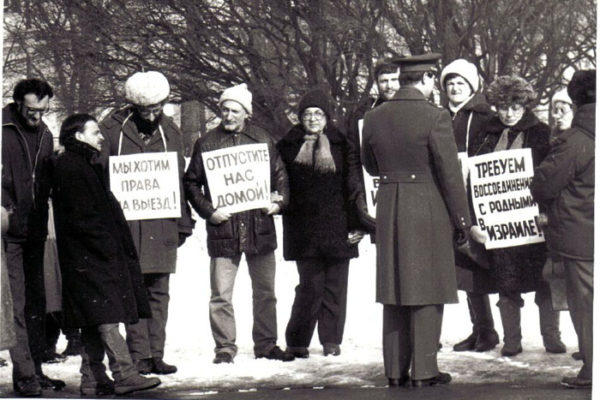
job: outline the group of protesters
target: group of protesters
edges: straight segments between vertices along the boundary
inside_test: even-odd
[[[448,100],[445,109],[429,101],[436,87],[438,54],[381,60],[374,69],[378,98],[364,105],[364,116],[345,133],[336,126],[333,102],[322,88],[309,89],[300,99],[297,110],[298,121],[277,143],[270,133],[252,123],[252,94],[245,83],[226,88],[219,97],[220,125],[198,138],[186,170],[182,134],[173,120],[162,111],[171,94],[168,80],[160,71],[136,72],[124,82],[127,104],[99,120],[86,112],[67,116],[60,129],[61,151],[55,154],[52,135],[42,119],[54,92],[47,82],[35,78],[19,81],[2,117],[2,274],[2,348],[10,349],[14,392],[21,396],[40,396],[43,389],[61,390],[66,384],[42,372],[46,336],[43,262],[48,223],[48,198],[52,203],[62,287],[61,328],[78,332],[81,342],[81,395],[121,395],[158,386],[162,382],[155,375],[176,373],[177,367],[164,361],[170,275],[176,271],[177,251],[195,227],[190,208],[206,221],[207,247],[210,258],[210,324],[215,344],[214,364],[233,363],[238,350],[232,297],[237,270],[244,254],[252,284],[254,355],[259,358],[286,362],[309,357],[309,347],[316,327],[324,356],[339,356],[344,331],[350,258],[358,258],[358,244],[367,233],[377,248],[376,301],[383,304],[383,360],[389,386],[427,386],[450,383],[450,374],[438,371],[437,358],[444,304],[458,302],[457,289],[466,291],[473,332],[453,350],[487,352],[499,344],[488,295],[496,292],[504,335],[501,355],[509,357],[522,353],[520,319],[521,293],[535,291],[544,346],[549,353],[566,353],[549,284],[543,277],[544,266],[565,279],[568,307],[576,330],[583,367],[577,376],[563,378],[563,386],[589,389],[592,381],[593,236],[595,71],[577,71],[568,86],[552,97],[553,130],[535,116],[532,107],[537,97],[530,83],[518,76],[499,76],[484,90],[475,64],[461,58],[446,65],[439,76],[440,89]],[[530,191],[539,208],[546,242],[485,250],[486,232],[477,219],[463,163],[470,157],[512,149],[530,149],[535,170]],[[178,217],[129,218],[111,190],[110,162],[117,156],[175,153],[178,187]],[[209,153],[241,146],[264,149],[270,190],[262,207],[233,211],[217,199],[206,162]],[[296,262],[299,280],[285,335],[286,349],[278,347],[275,284],[277,238],[274,217],[283,215],[283,258]],[[369,215],[362,168],[379,179],[376,217]],[[107,355],[113,379],[107,375],[103,356]],[[125,323],[126,339],[119,332],[119,323]]]

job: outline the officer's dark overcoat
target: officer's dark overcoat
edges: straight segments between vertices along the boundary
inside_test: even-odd
[[[411,305],[440,304],[457,302],[457,290],[453,248],[453,235],[457,229],[467,229],[471,223],[449,112],[428,103],[421,92],[411,86],[399,90],[393,99],[369,112],[365,117],[363,144],[361,152],[363,164],[370,175],[380,175],[380,184],[377,200],[377,281],[376,300],[382,304]]]

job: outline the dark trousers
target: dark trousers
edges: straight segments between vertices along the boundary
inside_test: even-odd
[[[9,350],[13,366],[13,382],[41,373],[41,360],[45,345],[45,318],[46,310],[43,263],[44,249],[44,241],[31,241],[29,242],[17,243],[5,242],[7,266],[11,290],[13,298],[14,316],[14,324],[17,341],[16,346]]]
[[[495,332],[493,318],[488,294],[483,294],[467,292],[467,302],[471,320],[473,327],[473,333],[477,335],[477,334],[489,332]]]
[[[319,341],[323,344],[341,344],[344,330],[346,311],[349,259],[321,258],[309,258],[296,261],[299,275],[299,284],[296,288],[296,294],[292,308],[291,315],[286,330],[286,344],[291,347],[309,347],[316,324],[318,324]]]
[[[168,309],[170,297],[169,292],[169,273],[156,273],[154,274],[143,274],[144,281],[152,314],[152,318],[148,319],[140,319],[138,323],[134,324],[126,324],[126,333],[127,343],[131,356],[134,361],[148,358],[163,358],[166,338],[166,327],[168,316]]]
[[[420,380],[434,377],[439,374],[437,362],[437,357],[443,314],[443,304],[435,305],[411,306],[383,305],[383,350],[385,373],[388,378],[399,379],[409,375],[410,369],[410,377],[415,380]]]
[[[583,366],[580,371],[578,377],[584,379],[592,379],[593,351],[593,298],[594,294],[593,285],[593,261],[582,261],[563,257],[565,268],[567,288],[567,300],[572,321],[578,338],[579,350],[581,352],[583,360]]]

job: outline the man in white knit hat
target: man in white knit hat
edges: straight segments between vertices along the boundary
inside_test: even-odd
[[[276,300],[274,292],[275,280],[275,260],[274,251],[277,245],[273,215],[278,213],[287,204],[289,193],[287,173],[270,135],[264,130],[248,122],[252,112],[252,95],[245,83],[225,89],[219,100],[221,124],[196,141],[184,182],[188,200],[201,217],[206,220],[208,253],[211,257],[211,296],[209,307],[211,328],[216,345],[214,363],[232,363],[237,353],[236,330],[232,300],[235,279],[242,254],[245,255],[253,290],[253,325],[254,355],[258,358],[286,361],[294,361],[294,355],[277,347]],[[255,209],[234,213],[229,213],[213,206],[203,162],[203,153],[229,147],[260,143],[267,144],[270,162],[271,189],[273,193],[269,209]]]
[[[476,66],[464,59],[457,59],[446,66],[442,71],[440,78],[441,87],[448,97],[448,108],[452,117],[453,131],[459,153],[465,156],[460,160],[464,160],[475,151],[472,147],[475,138],[484,131],[493,114],[483,95],[478,93],[480,84],[479,75]],[[459,252],[455,252],[455,258],[458,289],[466,291],[469,311],[473,325],[471,334],[453,347],[455,351],[476,351],[481,352],[493,349],[499,342],[499,337],[495,329],[488,294],[496,291],[494,282],[487,270],[476,261]],[[472,246],[481,246],[481,253],[485,253],[482,245],[473,242]],[[463,167],[463,174],[467,171]]]
[[[170,92],[170,86],[165,76],[158,71],[136,72],[126,80],[125,87],[125,94],[127,105],[110,113],[99,125],[105,140],[102,150],[102,162],[107,163],[110,156],[157,152],[176,152],[178,161],[181,217],[138,220],[129,220],[128,224],[136,246],[152,312],[152,319],[141,319],[139,323],[126,325],[128,347],[139,373],[171,374],[177,371],[176,366],[163,362],[169,299],[169,282],[170,274],[176,271],[177,250],[191,233],[194,225],[184,194],[182,181],[185,165],[183,154],[183,138],[181,132],[172,119],[162,112]]]

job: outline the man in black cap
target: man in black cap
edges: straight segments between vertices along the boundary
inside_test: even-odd
[[[566,387],[587,389],[592,387],[593,345],[593,311],[594,251],[594,204],[595,182],[595,134],[596,70],[583,70],[575,73],[568,86],[568,93],[576,107],[571,129],[563,132],[555,142],[549,154],[537,168],[531,186],[532,195],[536,201],[548,204],[548,225],[544,231],[547,247],[552,252],[560,255],[564,264],[567,286],[567,299],[571,316],[578,339],[579,348],[584,364],[576,377],[564,377],[561,383]]]
[[[466,197],[449,113],[427,102],[435,87],[435,69],[439,54],[428,54],[398,60],[401,69],[400,88],[393,98],[370,112],[366,115],[361,153],[364,167],[371,175],[380,177],[377,206],[377,301],[384,304],[383,327],[383,348],[385,372],[391,386],[403,386],[411,383],[418,387],[450,382],[451,376],[438,370],[437,355],[444,304],[458,302],[453,250],[453,236],[459,242],[464,242],[471,225]]]

